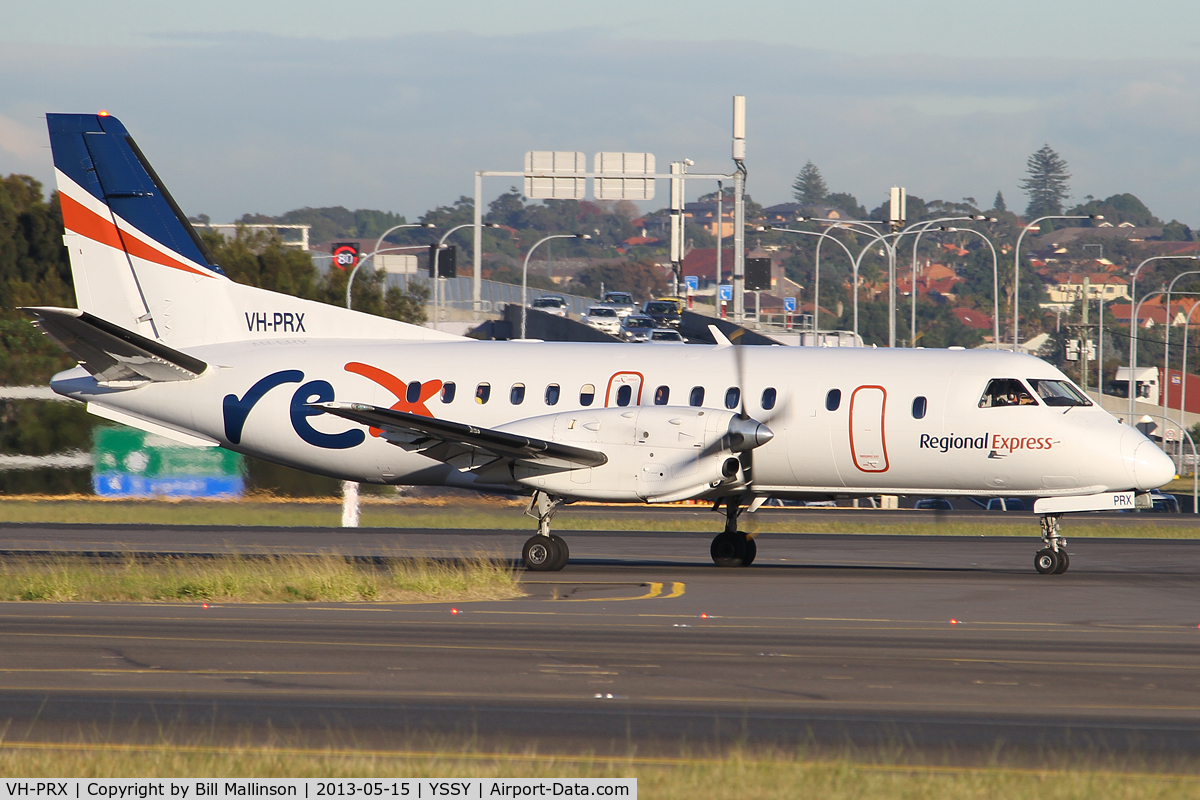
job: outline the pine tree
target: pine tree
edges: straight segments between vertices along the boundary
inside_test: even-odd
[[[1068,182],[1071,176],[1067,168],[1067,163],[1046,143],[1042,148],[1030,156],[1027,162],[1027,177],[1021,183],[1021,187],[1030,198],[1026,213],[1029,219],[1048,215],[1062,215],[1063,205],[1069,194]]]
[[[1003,212],[1008,211],[1001,191],[998,191],[994,200],[993,207],[994,210]]]
[[[819,169],[809,160],[793,182],[794,195],[797,202],[803,205],[816,205],[825,200],[828,194],[828,189]]]

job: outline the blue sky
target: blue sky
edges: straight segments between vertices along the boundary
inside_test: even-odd
[[[747,95],[749,192],[766,204],[790,200],[790,183],[807,159],[819,165],[832,191],[850,191],[870,207],[881,202],[891,184],[927,199],[974,197],[986,206],[1000,189],[1013,209],[1025,206],[1018,186],[1027,156],[1047,141],[1070,163],[1074,199],[1132,191],[1161,217],[1200,226],[1200,3],[1153,1],[1135,5],[1098,0],[884,3],[712,2],[422,2],[113,2],[51,2],[5,7],[0,46],[0,173],[25,172],[49,183],[52,175],[42,115],[48,111],[111,111],[127,125],[187,213],[228,220],[247,212],[277,213],[305,205],[341,205],[413,214],[471,193],[475,169],[518,169],[528,149],[651,151],[664,171],[670,161],[691,157],[699,170],[728,171],[731,95]],[[489,178],[484,195],[494,196],[513,182]],[[666,204],[662,184],[650,208]]]

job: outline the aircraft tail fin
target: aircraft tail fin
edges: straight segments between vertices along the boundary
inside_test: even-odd
[[[206,362],[113,324],[82,310],[50,307],[31,307],[21,309],[34,319],[34,324],[63,348],[104,385],[135,383],[192,380],[208,369]]]
[[[47,120],[77,301],[81,310],[143,337],[179,347],[300,335],[310,338],[385,338],[412,340],[461,338],[408,324],[235,283],[226,276],[120,120],[103,114],[47,114]]]

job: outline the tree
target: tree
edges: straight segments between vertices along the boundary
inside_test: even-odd
[[[994,200],[993,207],[994,210],[1004,212],[1008,210],[1007,208],[1001,191],[998,191]]]
[[[798,175],[793,183],[794,195],[798,203],[805,205],[816,205],[822,203],[828,195],[828,188],[819,170],[812,162],[808,161]]]
[[[1068,170],[1066,161],[1046,143],[1042,148],[1030,156],[1027,162],[1027,177],[1021,181],[1021,187],[1030,198],[1025,214],[1030,218],[1063,214],[1064,203],[1069,194],[1069,180],[1071,176]]]

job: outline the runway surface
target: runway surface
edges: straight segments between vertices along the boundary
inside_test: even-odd
[[[705,533],[568,532],[573,561],[561,574],[525,574],[526,599],[482,603],[403,605],[0,604],[0,725],[5,739],[235,737],[387,747],[470,738],[481,746],[609,753],[692,751],[726,747],[903,743],[922,748],[983,751],[998,743],[1018,748],[1085,746],[1105,750],[1200,754],[1200,540],[1074,539],[1071,570],[1064,576],[1040,576],[1032,568],[1037,538],[760,535],[758,562],[743,570],[713,568],[707,552],[713,526]],[[527,532],[360,529],[356,531],[28,525],[0,525],[0,548],[7,551],[298,552],[449,556],[479,551],[516,558]]]

